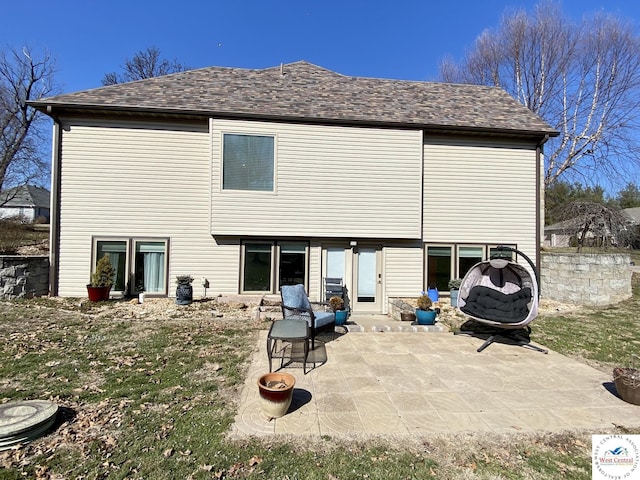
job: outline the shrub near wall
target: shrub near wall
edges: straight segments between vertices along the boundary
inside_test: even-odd
[[[632,293],[631,286],[632,271],[630,267],[630,255],[622,253],[600,254],[578,253],[560,253],[542,252],[541,256],[540,275],[540,284],[542,298],[580,305],[602,306],[619,302],[631,297]]]
[[[0,256],[0,298],[8,299],[48,295],[49,290],[48,286],[49,276],[49,259],[45,256],[26,256],[8,255],[6,256]]]

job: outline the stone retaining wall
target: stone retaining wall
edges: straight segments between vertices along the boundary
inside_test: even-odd
[[[415,310],[415,307],[398,298],[389,297],[388,302],[388,315],[395,320],[401,321],[401,312],[410,312]]]
[[[616,303],[632,297],[631,281],[632,271],[630,265],[630,255],[622,253],[602,254],[572,253],[557,253],[543,252],[541,256],[540,275],[541,298],[581,305],[599,306]]]
[[[9,255],[7,256],[0,256],[0,298],[8,299],[48,295],[49,291],[48,280],[49,282],[49,258],[46,256],[27,256]]]

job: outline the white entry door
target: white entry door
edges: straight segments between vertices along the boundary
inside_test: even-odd
[[[359,246],[354,252],[353,257],[353,283],[352,306],[354,312],[361,312],[378,313],[382,311],[382,282],[381,259],[381,249],[378,247]]]
[[[382,299],[382,251],[380,246],[371,245],[353,247],[345,246],[331,246],[325,247],[324,253],[323,282],[326,277],[335,278],[342,278],[346,288],[348,307],[353,313],[381,313],[383,304]]]

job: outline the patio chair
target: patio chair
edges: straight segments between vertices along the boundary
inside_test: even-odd
[[[326,277],[325,280],[325,301],[329,301],[332,296],[338,296],[345,300],[345,290],[344,286],[342,282],[342,278]]]
[[[490,327],[489,337],[477,351],[480,352],[499,339],[504,338],[517,345],[533,349],[545,354],[549,351],[529,343],[529,334],[531,330],[528,325],[537,317],[539,299],[538,274],[534,264],[525,254],[514,248],[501,246],[496,249],[497,253],[488,260],[480,262],[470,269],[461,282],[457,309],[479,323]],[[525,259],[530,265],[533,275],[523,266],[512,260],[505,252],[513,252]],[[458,334],[474,334],[469,331],[462,331]]]
[[[315,337],[318,332],[325,331],[334,331],[335,325],[335,316],[333,312],[325,311],[326,304],[322,303],[313,303],[316,308],[314,309],[302,284],[282,286],[281,291],[283,319],[304,319],[310,325],[312,350],[315,348]]]

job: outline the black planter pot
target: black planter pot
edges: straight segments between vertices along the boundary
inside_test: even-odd
[[[176,304],[181,305],[187,305],[192,303],[193,299],[193,289],[191,285],[178,285],[176,289]]]

